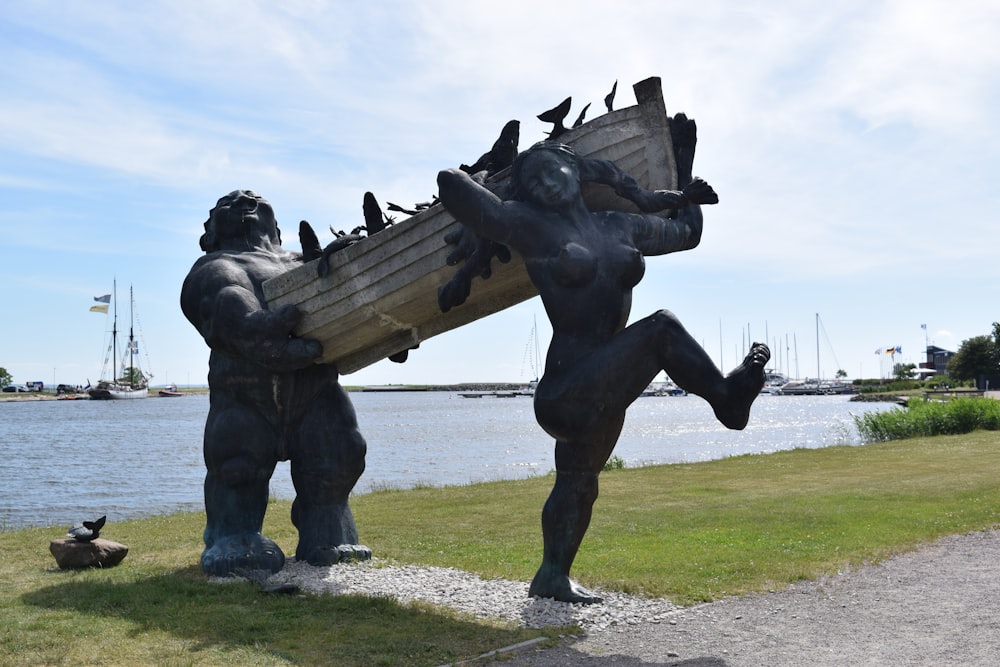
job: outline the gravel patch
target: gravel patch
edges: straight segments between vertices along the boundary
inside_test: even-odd
[[[496,619],[534,628],[577,625],[589,632],[603,632],[619,628],[633,627],[643,623],[659,623],[680,609],[666,600],[641,598],[611,591],[598,591],[605,597],[601,605],[568,604],[552,600],[528,597],[528,583],[497,579],[486,580],[472,574],[452,568],[407,566],[394,565],[378,559],[368,561],[324,567],[315,567],[292,561],[281,571],[270,578],[268,584],[294,584],[304,591],[325,594],[357,594],[392,597],[403,603],[420,601],[449,608],[482,619]]]

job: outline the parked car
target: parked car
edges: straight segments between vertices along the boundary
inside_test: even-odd
[[[56,389],[56,395],[67,394],[74,394],[79,392],[79,388],[73,385],[63,384],[59,384]]]
[[[4,387],[2,391],[6,393],[27,393],[29,390],[22,385],[16,385],[12,384]]]

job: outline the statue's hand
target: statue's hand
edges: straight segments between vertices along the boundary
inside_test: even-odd
[[[710,184],[700,178],[696,177],[688,184],[683,189],[683,194],[690,204],[717,204],[719,200],[718,196]]]
[[[255,314],[249,325],[247,351],[266,367],[279,372],[284,372],[306,367],[323,354],[322,343],[315,340],[293,336],[293,329],[301,320],[301,313],[295,305],[289,304],[272,311],[262,310]]]
[[[462,224],[459,228],[446,234],[444,239],[447,244],[456,246],[454,250],[447,256],[446,261],[448,265],[454,265],[464,261],[467,265],[473,265],[471,276],[478,275],[485,279],[491,276],[491,261],[494,256],[502,263],[508,263],[511,258],[510,250],[503,244],[497,243],[480,236]]]
[[[456,248],[446,259],[449,266],[464,261],[463,265],[446,284],[438,290],[439,309],[443,312],[447,312],[453,307],[464,303],[471,292],[472,279],[477,276],[487,280],[492,274],[492,260],[495,256],[501,263],[508,263],[511,258],[510,250],[505,246],[480,236],[463,225],[445,235],[445,241]]]
[[[438,293],[438,301],[441,312],[446,313],[453,307],[463,304],[467,299],[471,291],[472,273],[468,270],[469,266],[467,265],[459,269],[447,283],[439,288]]]
[[[478,236],[470,229],[460,224],[457,228],[447,233],[444,237],[444,241],[450,246],[454,246],[452,252],[447,256],[446,261],[449,266],[453,266],[468,259],[475,251],[478,243]]]

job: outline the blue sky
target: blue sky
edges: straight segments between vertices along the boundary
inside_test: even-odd
[[[699,121],[697,172],[716,187],[722,202],[707,210],[702,244],[693,251],[648,260],[646,277],[635,292],[632,320],[669,307],[726,371],[742,356],[746,336],[776,344],[775,365],[793,376],[817,375],[816,314],[821,318],[819,371],[877,378],[887,362],[875,349],[900,345],[896,361],[921,362],[926,341],[954,351],[966,338],[987,333],[1000,317],[1000,281],[996,279],[1000,86],[1000,5],[973,0],[885,0],[749,3],[708,0],[698,3],[577,1],[560,9],[527,2],[375,2],[173,0],[169,2],[17,2],[0,7],[0,238],[5,306],[0,362],[17,381],[84,383],[99,376],[109,321],[88,308],[117,281],[120,297],[133,284],[147,359],[158,383],[204,384],[209,351],[177,306],[181,282],[197,257],[202,223],[218,197],[236,188],[252,188],[271,200],[291,249],[298,220],[309,219],[318,231],[360,225],[362,193],[371,189],[382,202],[424,202],[434,194],[436,171],[478,158],[508,119],[520,119],[522,149],[545,135],[537,114],[573,95],[572,117],[589,101],[593,117],[614,80],[620,81],[616,107],[634,104],[631,83],[660,75],[669,113],[683,111]],[[346,384],[531,380],[524,356],[534,320],[545,343],[550,331],[537,299],[424,343],[403,366],[385,361],[343,378]]]

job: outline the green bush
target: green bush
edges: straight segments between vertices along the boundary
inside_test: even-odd
[[[852,417],[864,442],[881,442],[923,436],[949,435],[967,433],[977,430],[1000,430],[1000,402],[984,398],[962,398],[946,402],[931,401],[921,398],[913,398],[908,401],[906,409],[898,409]]]
[[[613,454],[608,460],[603,467],[603,471],[616,470],[622,470],[626,468],[626,463],[624,459],[617,455]]]

